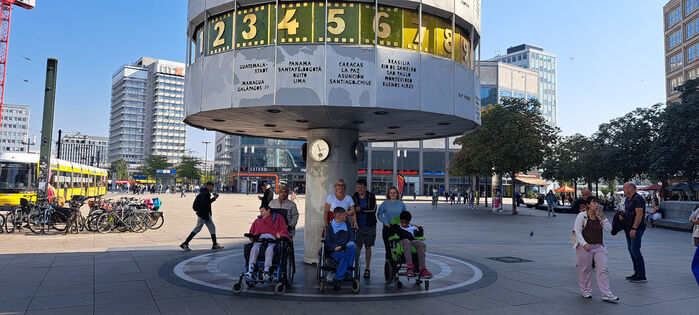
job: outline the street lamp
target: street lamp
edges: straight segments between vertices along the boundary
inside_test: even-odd
[[[246,186],[246,195],[249,195],[250,185],[249,178],[250,180],[250,155],[254,154],[255,147],[253,146],[251,146],[250,154],[248,154],[248,146],[245,146],[244,148],[244,152],[247,158],[247,165]]]
[[[205,179],[208,181],[208,160],[208,144],[212,143],[209,141],[202,141],[203,144],[205,144]]]

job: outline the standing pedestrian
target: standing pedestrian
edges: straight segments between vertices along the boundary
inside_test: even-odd
[[[386,199],[379,207],[377,214],[377,219],[383,223],[382,236],[385,246],[386,260],[390,259],[390,249],[388,239],[391,234],[390,229],[392,219],[399,216],[402,211],[407,211],[405,204],[400,199],[399,190],[395,187],[390,187],[387,194]]]
[[[182,198],[186,197],[185,194],[185,187],[186,187],[185,185],[181,185],[180,188],[181,195],[180,197]]]
[[[646,228],[646,224],[644,219],[645,207],[645,202],[642,196],[637,193],[637,187],[633,182],[628,182],[623,185],[623,189],[625,197],[625,210],[623,218],[628,249],[631,257],[634,269],[634,274],[625,278],[632,282],[643,282],[647,281],[645,270],[645,265],[641,250],[642,237]]]
[[[552,190],[549,190],[549,191],[546,196],[546,199],[548,211],[548,215],[550,218],[552,214],[554,218],[555,217],[556,217],[554,210],[556,199],[555,195]]]
[[[274,193],[270,188],[268,183],[266,182],[261,182],[261,187],[263,191],[263,196],[258,196],[258,199],[262,201],[260,207],[269,207],[269,203],[274,199]]]
[[[295,230],[299,217],[299,213],[297,207],[295,203],[289,199],[289,189],[285,186],[280,188],[278,198],[273,200],[269,204],[269,208],[274,209],[282,209],[286,210],[286,215],[285,220],[288,226],[287,231],[290,238],[292,240],[295,234]]]
[[[596,262],[597,283],[602,294],[602,300],[612,302],[618,302],[619,298],[611,293],[609,286],[609,271],[607,267],[607,250],[603,243],[603,232],[611,232],[611,225],[608,219],[604,215],[599,205],[599,200],[596,198],[591,198],[587,211],[579,213],[576,218],[574,228],[576,239],[575,245],[577,261],[578,275],[578,282],[581,293],[584,298],[591,298],[591,273],[594,266],[592,261]]]
[[[693,243],[694,247],[699,246],[699,205],[697,205],[694,210],[690,217],[689,221],[693,224],[693,235],[692,233],[693,239]]]
[[[214,187],[213,182],[207,182],[200,190],[200,192],[195,199],[193,204],[193,208],[197,215],[197,223],[195,227],[184,242],[179,246],[186,251],[190,251],[189,243],[197,233],[201,231],[203,225],[206,225],[210,233],[213,245],[212,246],[212,250],[221,249],[224,247],[217,243],[215,227],[212,217],[211,205],[220,196],[216,193],[211,197],[210,191],[212,191]]]
[[[377,221],[376,214],[376,199],[374,194],[367,190],[367,183],[364,179],[357,180],[356,191],[353,196],[358,227],[355,234],[357,249],[357,260],[361,254],[362,247],[365,247],[365,268],[363,278],[370,278],[370,266],[372,254],[371,248],[375,245],[376,233],[376,225]]]
[[[463,192],[459,191],[457,197],[457,205],[461,204],[462,193]]]

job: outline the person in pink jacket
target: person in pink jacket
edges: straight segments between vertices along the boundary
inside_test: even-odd
[[[248,262],[248,269],[246,276],[251,277],[254,269],[254,264],[260,250],[261,242],[264,239],[278,240],[283,237],[291,240],[288,234],[286,221],[284,217],[271,212],[270,208],[267,206],[263,206],[259,208],[260,212],[260,216],[254,221],[250,229],[249,234],[256,236],[257,240],[254,244],[250,252],[250,258]],[[267,246],[265,253],[264,275],[266,279],[270,278],[269,270],[273,260],[275,243],[270,242]]]

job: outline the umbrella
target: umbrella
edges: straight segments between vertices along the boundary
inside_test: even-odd
[[[563,185],[563,186],[559,188],[554,190],[556,192],[573,192],[574,190],[574,189],[566,185]]]
[[[640,189],[638,190],[658,190],[662,189],[662,186],[657,184],[654,184],[650,185]]]

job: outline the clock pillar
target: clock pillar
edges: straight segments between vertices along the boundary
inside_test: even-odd
[[[334,184],[339,179],[344,179],[346,186],[346,192],[349,199],[356,190],[357,170],[357,160],[354,153],[354,147],[359,138],[357,130],[343,129],[319,128],[309,130],[307,135],[306,184],[306,199],[304,241],[304,263],[316,263],[322,231],[324,227],[323,214],[326,199],[328,195],[334,193]],[[310,144],[319,139],[326,141],[329,146],[329,154],[324,160],[318,161],[311,156],[312,149]]]

